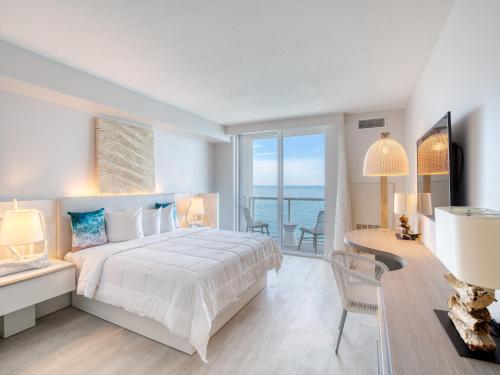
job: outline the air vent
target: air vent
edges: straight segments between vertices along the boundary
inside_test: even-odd
[[[385,118],[377,118],[373,119],[369,119],[361,120],[358,123],[358,130],[368,129],[375,128],[384,128],[385,126]]]
[[[379,225],[375,224],[356,224],[355,226],[356,230],[365,229],[378,229],[379,227]]]

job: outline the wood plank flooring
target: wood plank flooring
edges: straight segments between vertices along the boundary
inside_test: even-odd
[[[162,375],[199,374],[281,374],[285,375],[300,374],[332,374],[367,375],[376,373],[376,342],[377,332],[375,316],[348,314],[338,357],[332,351],[336,340],[341,312],[340,302],[329,264],[323,260],[286,256],[280,273],[269,272],[269,285],[211,339],[208,350],[208,365],[204,364],[197,355],[190,356],[143,337],[71,307],[37,320],[37,326],[4,340],[0,339],[0,375],[11,375],[106,374],[158,374]]]

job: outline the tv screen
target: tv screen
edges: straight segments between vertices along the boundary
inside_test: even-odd
[[[434,218],[434,207],[440,207],[454,205],[455,194],[453,180],[453,168],[451,148],[451,123],[450,112],[448,112],[426,133],[417,141],[417,189],[418,193],[417,200],[418,211],[422,214]]]

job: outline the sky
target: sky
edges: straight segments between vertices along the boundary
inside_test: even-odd
[[[313,135],[289,136],[283,137],[284,179],[284,185],[324,185],[324,134],[315,134]],[[254,185],[277,185],[277,138],[268,138],[266,139],[257,139],[253,141],[253,177]]]

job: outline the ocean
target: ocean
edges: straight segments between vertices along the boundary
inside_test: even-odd
[[[301,234],[298,228],[302,226],[310,228],[315,226],[319,211],[324,210],[324,186],[296,186],[284,185],[283,219],[283,223],[288,223],[288,202],[287,198],[315,198],[319,200],[290,200],[290,223],[297,224],[296,235],[297,237]],[[277,197],[277,186],[254,186],[253,192],[254,200],[254,220],[260,220],[270,224],[270,232],[273,237],[278,237],[279,233],[277,226],[277,200],[262,200],[257,197]]]

